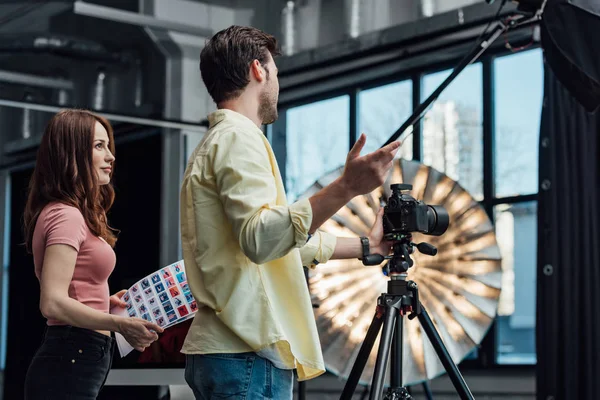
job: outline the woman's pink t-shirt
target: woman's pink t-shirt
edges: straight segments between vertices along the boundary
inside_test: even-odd
[[[47,205],[39,215],[33,235],[32,247],[35,267],[35,273],[38,279],[41,280],[45,250],[49,245],[64,244],[73,247],[78,253],[72,279],[68,291],[70,297],[94,309],[107,313],[109,312],[109,295],[108,278],[114,269],[116,262],[116,256],[110,245],[90,231],[81,213],[77,208],[56,202]],[[61,320],[48,320],[47,325],[66,325]]]

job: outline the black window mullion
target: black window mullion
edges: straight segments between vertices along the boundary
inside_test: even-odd
[[[501,204],[512,204],[524,202],[537,201],[538,197],[538,193],[533,193],[535,194],[519,195],[507,197],[493,198],[490,202],[492,207]]]
[[[422,128],[421,119],[414,124],[413,129],[413,160],[420,161],[422,158]],[[418,73],[413,76],[412,79],[413,94],[412,99],[412,112],[421,104],[422,78],[422,74]]]
[[[495,121],[494,66],[494,61],[492,57],[487,57],[482,60],[483,74],[483,170],[483,184],[484,206],[490,218],[493,218],[493,207],[492,200],[494,197],[495,188],[494,169],[494,153]]]
[[[349,150],[353,147],[359,135],[358,131],[360,124],[359,117],[360,119],[359,101],[358,97],[361,90],[357,88],[352,90],[349,94],[350,98],[350,110],[349,114],[350,118],[349,131]]]
[[[267,135],[271,142],[271,145],[277,161],[284,186],[287,190],[286,172],[287,162],[287,126],[286,122],[287,116],[287,109],[282,109],[279,113],[278,119],[270,126]]]
[[[494,62],[493,57],[489,56],[482,59],[483,99],[483,206],[493,224],[494,218],[493,206],[494,190],[494,148],[495,112],[494,75]],[[483,366],[491,366],[496,364],[496,324],[494,320],[491,326],[489,332],[481,343],[481,349],[480,360]]]

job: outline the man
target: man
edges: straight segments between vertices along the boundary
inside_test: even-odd
[[[367,250],[358,238],[340,238],[317,231],[318,227],[355,196],[371,192],[384,182],[399,147],[397,142],[365,156],[359,156],[366,139],[363,134],[349,153],[343,174],[340,178],[310,198],[288,205],[275,156],[260,127],[276,120],[279,85],[273,56],[278,54],[274,37],[254,28],[233,26],[218,33],[208,41],[200,56],[200,68],[203,81],[219,110],[209,115],[209,129],[189,160],[181,191],[181,228],[184,259],[190,287],[199,307],[182,349],[186,356],[186,380],[199,400],[220,397],[247,399],[292,399],[293,369],[301,380],[314,378],[325,371],[315,320],[302,266],[314,266],[331,258],[361,258]],[[382,241],[381,209],[368,243],[371,253],[389,254],[390,244]]]

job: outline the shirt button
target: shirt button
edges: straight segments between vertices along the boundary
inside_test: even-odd
[[[80,348],[79,353],[82,354],[83,352],[82,348],[81,350]]]
[[[72,359],[72,363],[75,363],[75,359]]]

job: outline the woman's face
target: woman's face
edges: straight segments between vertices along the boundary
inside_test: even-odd
[[[95,122],[95,128],[93,146],[93,163],[94,171],[96,171],[98,178],[99,185],[105,185],[109,183],[111,178],[112,164],[115,159],[109,148],[109,138],[106,130],[100,122]]]

